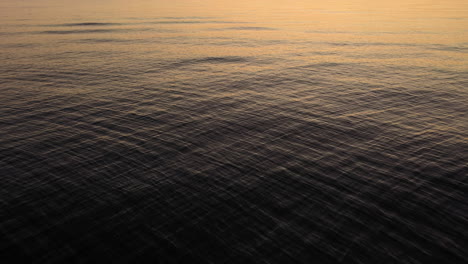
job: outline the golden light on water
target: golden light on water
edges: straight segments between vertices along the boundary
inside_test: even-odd
[[[376,60],[387,63],[399,63],[406,58],[381,57],[377,55],[391,48],[393,53],[422,53],[413,46],[428,44],[447,45],[456,46],[460,43],[468,43],[466,9],[468,4],[465,0],[437,1],[367,1],[363,0],[349,1],[227,1],[162,1],[101,1],[97,3],[93,1],[40,1],[36,4],[20,1],[5,1],[1,2],[8,23],[20,23],[21,19],[32,19],[49,23],[64,21],[96,21],[97,17],[101,20],[118,23],[124,19],[135,19],[133,24],[121,26],[128,29],[137,28],[160,29],[127,34],[125,38],[133,38],[152,37],[156,38],[179,37],[184,50],[193,54],[201,54],[205,52],[206,47],[183,45],[184,39],[189,39],[193,36],[200,38],[240,39],[238,45],[226,47],[211,47],[210,51],[213,55],[220,54],[238,55],[243,54],[274,54],[288,49],[299,54],[303,45],[318,45],[322,43],[343,43],[349,52],[354,52],[356,56],[345,59],[360,62],[359,54],[376,54]],[[454,52],[441,50],[429,59],[421,55],[408,61],[409,64],[420,65],[436,63],[444,64],[448,67],[463,67],[467,58],[466,52],[456,55],[459,60],[446,60],[454,57]],[[138,24],[138,19],[162,18],[181,17],[187,20],[203,16],[210,21],[222,23]],[[286,46],[267,46],[253,48],[242,44],[242,39],[255,39],[274,42],[288,41]],[[167,52],[180,53],[181,46],[177,45],[164,46],[155,42],[152,46],[132,47],[144,49],[163,49]],[[323,50],[331,53],[344,47],[336,46]],[[397,44],[391,47],[377,44]],[[326,60],[335,60],[332,54]],[[370,56],[362,56],[366,62]],[[49,38],[42,36],[34,36],[34,38]],[[4,30],[17,30],[6,27]],[[41,5],[50,7],[41,9]],[[365,43],[376,43],[371,46]],[[251,28],[260,30],[247,30]]]

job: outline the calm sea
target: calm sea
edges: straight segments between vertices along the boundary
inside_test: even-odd
[[[56,263],[327,263],[468,263],[468,0],[395,0],[391,1],[209,0],[138,0],[134,1],[0,0],[0,256],[13,262]]]

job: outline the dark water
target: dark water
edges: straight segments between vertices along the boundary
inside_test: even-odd
[[[202,3],[186,2],[157,1],[116,2],[74,4],[63,1],[3,1],[0,5],[0,239],[0,256],[9,263],[284,263],[468,263],[468,4],[464,1],[448,1],[438,5],[429,1],[396,1],[386,4],[363,1],[339,1],[323,4],[295,1],[252,2],[209,1]]]

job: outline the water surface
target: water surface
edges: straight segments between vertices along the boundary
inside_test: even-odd
[[[0,252],[17,260],[40,263],[136,263],[140,262],[163,263],[466,263],[468,259],[468,2],[463,0],[325,1],[212,1],[143,1],[15,1],[0,1]]]

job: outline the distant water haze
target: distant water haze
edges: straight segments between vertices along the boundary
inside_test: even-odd
[[[395,0],[391,1],[211,0],[62,1],[0,0],[0,255],[25,263],[346,263],[467,263],[468,257],[468,1]]]

